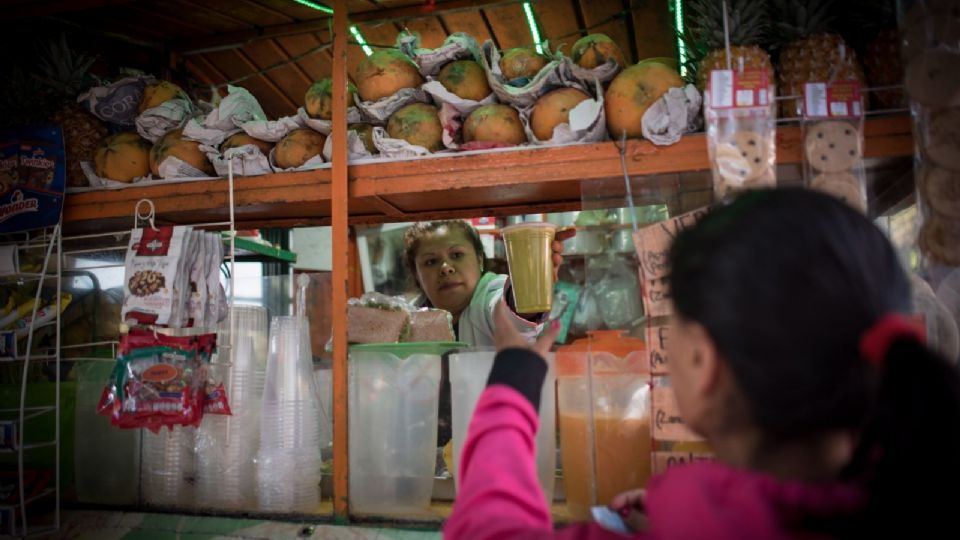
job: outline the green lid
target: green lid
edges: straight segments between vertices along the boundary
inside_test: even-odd
[[[461,342],[413,342],[391,343],[376,343],[351,345],[349,348],[350,353],[357,352],[389,353],[403,359],[415,354],[419,354],[442,355],[457,349],[470,348],[469,344]]]

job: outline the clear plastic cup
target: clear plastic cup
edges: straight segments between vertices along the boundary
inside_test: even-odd
[[[273,318],[271,325],[267,372],[263,398],[264,402],[314,400],[318,399],[313,375],[312,362],[308,320],[304,317],[282,316]]]
[[[556,225],[548,223],[524,223],[504,228],[501,232],[505,245],[515,309],[519,313],[537,313],[550,312],[552,305],[554,279],[552,257],[552,245],[557,229]]]

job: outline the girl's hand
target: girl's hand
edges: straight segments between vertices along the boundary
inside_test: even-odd
[[[647,519],[644,507],[645,489],[637,489],[622,493],[614,497],[609,504],[608,508],[613,511],[618,513],[631,531],[641,531],[647,529]]]
[[[552,259],[554,278],[556,281],[558,278],[559,268],[563,262],[563,241],[571,238],[576,235],[576,229],[568,229],[557,232],[554,240],[552,244]]]
[[[495,344],[498,352],[509,348],[522,348],[529,349],[544,357],[548,354],[560,331],[560,323],[556,320],[549,324],[541,336],[532,344],[515,327],[508,307],[502,299],[496,306],[494,315],[495,329]]]

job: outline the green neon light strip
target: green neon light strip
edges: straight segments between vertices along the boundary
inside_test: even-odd
[[[686,76],[687,72],[687,52],[683,38],[684,30],[683,4],[682,0],[674,0],[674,5],[675,23],[677,30],[677,42],[679,58],[680,76]]]
[[[527,20],[530,31],[534,41],[537,53],[542,54],[543,50],[540,34],[535,20],[531,4],[530,2],[524,2],[523,7]]]
[[[366,56],[372,55],[374,51],[372,49],[367,43],[357,27],[358,26],[353,25],[350,27],[350,31],[353,35],[358,44],[360,45],[364,52]]]
[[[326,5],[316,3],[309,0],[292,0],[297,3],[316,10],[329,14],[333,14],[334,10]]]

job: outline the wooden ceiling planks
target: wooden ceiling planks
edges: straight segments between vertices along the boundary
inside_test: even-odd
[[[134,4],[129,6],[144,10],[143,20],[151,20],[152,13],[160,13],[197,28],[197,35],[202,35],[244,29],[250,27],[246,23],[228,16],[222,16],[217,12],[208,10],[198,3],[188,3],[177,0],[165,0]]]
[[[267,74],[276,81],[284,90],[289,95],[302,104],[303,97],[307,90],[313,83],[314,79],[298,62],[290,62],[287,66],[271,71]],[[288,51],[281,46],[276,40],[271,39],[269,40],[263,40],[273,52],[273,56],[278,56],[290,60],[291,56]],[[294,81],[286,81],[285,79],[291,71],[298,78]]]
[[[624,11],[622,0],[570,0],[580,2],[581,8],[588,33],[603,33],[612,38],[620,47],[627,61],[632,63],[638,61],[630,55],[633,47],[629,46],[630,39],[627,26],[625,22],[626,14],[619,18],[611,19]],[[576,40],[569,42],[570,48]]]
[[[632,14],[634,24],[636,44],[639,58],[642,59],[654,57],[676,57],[676,39],[670,10],[659,3],[644,2],[639,6],[634,8]]]
[[[581,35],[573,2],[568,0],[560,2],[538,2],[533,4],[535,16],[541,32],[541,38],[549,41],[551,50],[555,50],[562,45],[566,45],[562,50],[565,54],[569,55],[572,46]]]
[[[260,26],[287,23],[296,21],[294,17],[274,9],[260,5],[250,0],[202,0],[203,6],[228,15],[231,19],[241,21],[244,26]]]
[[[278,116],[286,116],[294,113],[301,104],[303,94],[307,88],[302,88],[299,94],[294,93],[293,88],[305,84],[289,64],[266,73],[261,73],[258,77],[262,79],[267,85],[287,106],[284,113]],[[259,71],[277,62],[275,55],[262,39],[251,43],[241,49],[232,50],[239,58],[242,63],[252,72]]]
[[[436,48],[442,45],[447,36],[446,32],[438,17],[425,17],[427,18],[412,19],[405,22],[404,24],[408,30],[418,33],[421,38],[421,47],[426,48]]]
[[[361,47],[355,44],[352,36],[348,36],[347,59],[347,68],[348,76],[351,81],[355,81],[356,71],[358,65],[366,56]],[[332,42],[332,37],[329,31],[323,31],[318,34],[323,42]],[[332,67],[332,49],[327,49],[327,57],[330,59]]]
[[[321,45],[321,40],[314,34],[298,34],[300,35],[288,36],[276,38],[276,42],[291,56],[299,56]],[[307,55],[297,61],[297,63],[309,77],[315,81],[330,76],[331,71],[331,67],[327,58],[321,50]]]
[[[482,45],[485,41],[491,39],[491,35],[480,13],[475,11],[457,12],[447,13],[440,16],[451,33],[456,32],[464,32],[474,37],[478,43]]]
[[[504,50],[516,47],[533,45],[533,39],[523,10],[520,4],[510,4],[502,6],[488,7],[483,10],[486,14],[496,38],[499,48]]]
[[[393,23],[382,22],[380,23],[365,23],[357,25],[359,30],[364,37],[368,44],[376,50],[393,47],[396,41],[398,30]],[[349,39],[352,39],[352,35]]]
[[[263,77],[256,76],[235,84],[248,90],[256,98],[270,118],[289,115],[291,107],[282,93],[278,93]],[[247,75],[254,71],[234,49],[219,51],[212,51],[199,56],[217,69],[230,81]]]
[[[156,10],[146,4],[130,4],[117,13],[117,18],[126,21],[145,21],[171,37],[196,36],[208,32],[204,26],[185,19],[166,10]],[[121,30],[126,26],[120,26]]]

